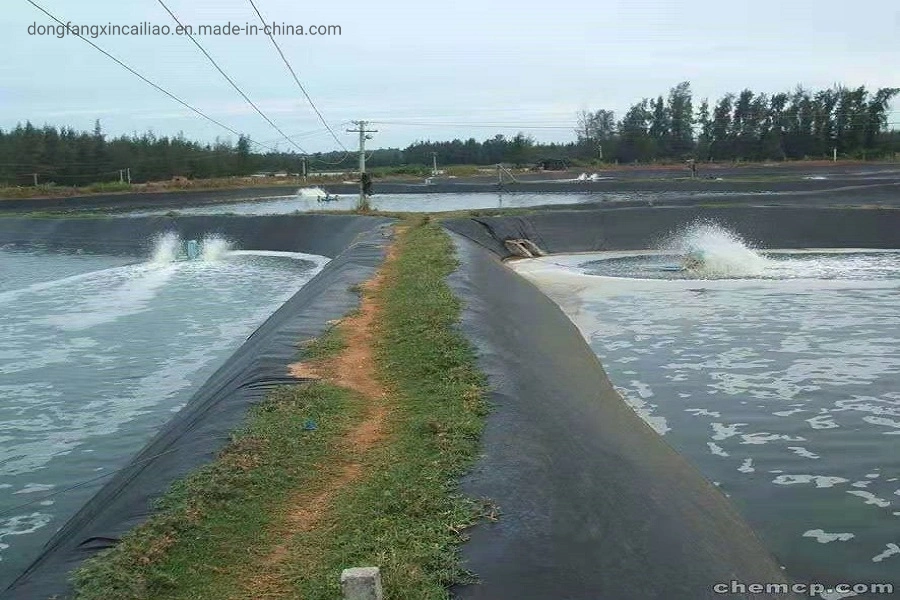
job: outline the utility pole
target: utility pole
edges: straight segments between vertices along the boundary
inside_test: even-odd
[[[433,159],[433,176],[437,176],[437,165],[436,160],[437,152],[433,151],[431,152]]]
[[[118,170],[119,174],[119,183],[122,184],[124,183],[124,169],[120,169]]]
[[[127,174],[127,182],[130,186],[132,182],[130,168],[129,166],[126,170]]]
[[[365,181],[366,181],[365,158],[365,143],[366,139],[372,139],[369,133],[377,132],[377,130],[367,130],[368,121],[360,120],[351,122],[357,125],[357,129],[348,129],[347,132],[355,133],[359,133],[359,151],[360,191],[359,202],[356,210],[362,210],[368,206]]]
[[[38,185],[38,175],[37,173],[33,173],[34,187],[37,187]]]

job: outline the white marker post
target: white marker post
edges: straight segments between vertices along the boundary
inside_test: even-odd
[[[343,570],[341,577],[341,584],[343,600],[383,600],[383,594],[379,567],[357,567]]]

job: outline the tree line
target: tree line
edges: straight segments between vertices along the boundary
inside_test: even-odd
[[[263,164],[278,169],[290,167],[295,170],[297,161],[284,154],[261,155],[250,152],[250,141],[242,136],[235,145],[225,141],[203,144],[185,139],[184,135],[159,137],[151,132],[108,140],[97,121],[93,132],[76,131],[72,128],[36,127],[29,122],[8,131],[0,130],[0,185],[18,185],[54,183],[60,185],[83,185],[94,182],[109,182],[124,179],[129,168],[134,182],[165,180],[180,175],[201,178],[209,178],[252,173]]]
[[[814,92],[798,86],[794,91],[771,94],[759,93],[746,89],[736,94],[729,92],[712,104],[705,97],[695,109],[689,82],[682,82],[671,89],[666,97],[646,98],[631,106],[621,120],[616,121],[613,112],[604,109],[583,112],[578,116],[577,136],[579,144],[608,158],[624,162],[664,160],[779,160],[832,157],[835,151],[843,158],[863,159],[884,157],[900,151],[899,138],[888,113],[891,100],[900,92],[900,88],[880,88],[873,93],[863,87],[853,89],[838,86]]]
[[[900,88],[881,88],[872,92],[863,87],[853,89],[839,86],[813,92],[800,87],[790,92],[767,94],[749,90],[726,94],[712,103],[705,98],[695,103],[689,82],[681,82],[664,95],[635,102],[619,120],[612,110],[582,111],[573,127],[573,140],[566,143],[540,143],[521,132],[513,136],[498,134],[483,140],[417,141],[404,148],[374,149],[366,159],[370,167],[407,167],[412,171],[431,166],[434,152],[440,165],[529,165],[545,158],[596,164],[694,160],[704,161],[777,160],[832,157],[835,150],[841,158],[875,159],[900,153],[900,132],[894,127],[900,119],[890,120],[889,104]],[[36,127],[29,122],[6,131],[0,129],[0,185],[58,184],[75,185],[124,179],[127,168],[134,182],[165,180],[177,176],[212,178],[267,172],[301,173],[305,165],[310,172],[354,169],[358,159],[355,153],[341,152],[319,153],[304,157],[292,152],[254,152],[249,138],[202,144],[179,136],[158,136],[151,132],[107,139],[98,120],[92,132],[48,126]]]

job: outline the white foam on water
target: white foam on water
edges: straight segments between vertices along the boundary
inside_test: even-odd
[[[707,409],[699,408],[686,408],[684,412],[688,412],[696,416],[707,416],[715,418],[720,418],[721,414],[715,411],[711,411]],[[679,395],[682,397],[689,397],[689,395]]]
[[[872,505],[882,508],[886,508],[891,506],[891,502],[887,500],[878,497],[871,492],[859,490],[848,490],[847,493],[853,495],[860,497],[866,500],[865,504]]]
[[[49,524],[52,518],[50,514],[35,512],[34,513],[15,516],[0,521],[0,562],[2,562],[2,553],[11,546],[3,541],[6,537],[25,535],[33,533]]]
[[[160,265],[169,264],[185,258],[185,241],[175,232],[167,232],[154,238],[150,263]],[[227,256],[235,244],[220,234],[205,234],[199,241],[200,254],[197,258],[202,262],[215,262]]]
[[[126,271],[133,268],[134,264],[116,267],[83,273],[49,281],[32,284],[25,287],[5,292],[0,292],[0,303],[10,302],[16,300],[24,295],[31,294],[69,285],[97,278],[103,278],[120,271]]]
[[[228,254],[234,244],[230,241],[223,237],[218,235],[210,235],[204,237],[201,242],[201,250],[200,259],[204,261],[211,262],[220,260]]]
[[[886,550],[878,555],[872,558],[872,562],[880,562],[895,555],[900,554],[900,546],[895,543],[887,543],[886,546]]]
[[[177,260],[182,250],[182,241],[179,235],[174,232],[167,232],[158,236],[154,239],[153,248],[151,256],[151,263],[158,264],[167,264]]]
[[[183,279],[209,291],[210,298],[231,298],[232,279],[248,272],[257,278],[259,269],[246,261],[229,261],[226,242],[218,245],[223,260],[217,266],[202,260],[169,262],[163,260],[94,272],[61,290],[26,297],[23,306],[8,323],[0,319],[0,325],[15,335],[0,352],[0,375],[34,370],[33,383],[0,386],[0,398],[14,398],[28,417],[8,418],[0,424],[0,439],[9,432],[23,438],[14,446],[0,445],[0,456],[5,476],[37,470],[53,458],[70,452],[92,437],[114,434],[122,424],[154,411],[156,405],[167,401],[193,382],[191,378],[219,355],[224,348],[235,346],[296,291],[297,276],[276,274],[278,284],[286,290],[235,319],[212,326],[207,322],[185,323],[186,328],[174,337],[188,341],[200,336],[206,343],[180,348],[170,355],[153,357],[154,365],[146,368],[129,358],[136,348],[109,338],[107,332],[98,331],[96,336],[30,332],[30,326],[50,326],[64,332],[81,330],[141,312],[161,310],[156,296],[173,276],[179,275],[174,292],[184,294]],[[106,381],[108,369],[128,373],[119,390],[112,392],[111,388],[79,405],[77,410],[66,410],[66,388],[49,383],[52,377],[43,378],[45,367],[82,361],[96,369],[75,376]],[[256,253],[306,260],[315,267],[303,270],[303,279],[310,278],[329,261],[325,257],[294,253]],[[173,256],[173,236],[159,241],[154,256]],[[193,306],[189,314],[203,314],[203,307]],[[153,340],[155,353],[163,340]],[[121,346],[130,348],[123,356]]]
[[[275,251],[253,250],[231,250],[228,254],[231,256],[252,256],[275,257],[279,257],[310,262],[314,263],[315,267],[319,270],[332,260],[324,256],[295,252]]]
[[[323,197],[327,196],[327,192],[321,188],[316,186],[317,187],[310,187],[300,188],[297,192],[297,196],[304,198],[314,198]]]
[[[722,457],[726,457],[731,456],[725,450],[713,442],[708,442],[707,445],[709,449],[711,454]]]
[[[42,322],[65,331],[79,331],[89,329],[99,325],[116,321],[126,316],[146,310],[159,292],[177,272],[178,265],[159,257],[169,252],[167,244],[165,250],[154,254],[153,263],[124,268],[113,273],[107,272],[109,280],[106,285],[75,301],[67,313],[48,316]]]
[[[836,485],[850,482],[846,479],[841,477],[835,477],[812,475],[786,475],[778,475],[772,482],[777,485],[793,485],[814,483],[816,488],[830,488]]]
[[[803,533],[803,537],[810,537],[815,539],[818,543],[825,544],[836,541],[843,542],[848,541],[854,538],[856,534],[850,533],[827,533],[821,529],[812,529],[814,530],[809,530]]]
[[[675,443],[700,466],[708,477],[736,487],[734,495],[757,502],[754,516],[768,532],[792,528],[798,513],[818,517],[791,535],[820,526],[822,536],[841,536],[853,529],[856,539],[820,550],[813,544],[788,543],[780,552],[833,567],[844,560],[843,576],[868,563],[874,550],[891,539],[890,532],[866,519],[900,518],[897,484],[866,476],[876,471],[872,459],[890,476],[896,462],[884,435],[900,435],[900,394],[892,384],[900,370],[900,318],[895,300],[900,289],[900,254],[895,250],[761,250],[726,232],[698,228],[684,235],[682,248],[551,256],[506,263],[540,287],[573,321],[609,371],[613,385],[625,387],[626,402],[645,420],[668,417]],[[651,271],[690,247],[706,249],[722,268],[684,280]],[[656,395],[642,398],[633,381],[643,381]],[[742,260],[762,267],[748,269]],[[849,523],[865,524],[858,532]],[[731,454],[725,463],[717,457]]]
[[[710,424],[714,433],[711,438],[712,439],[718,441],[724,440],[736,436],[740,434],[738,428],[748,425],[747,423],[736,423],[727,425],[716,422]]]
[[[87,285],[93,293],[81,299],[74,298],[71,306],[66,313],[47,317],[42,321],[65,331],[79,331],[116,321],[122,318],[148,309],[154,299],[180,270],[186,268],[194,269],[203,268],[206,264],[219,262],[230,256],[248,255],[282,257],[312,262],[317,273],[330,260],[326,257],[294,252],[232,251],[234,244],[230,240],[214,234],[202,237],[200,260],[188,261],[181,260],[183,252],[183,241],[174,231],[155,237],[149,262],[103,270],[30,287],[24,290],[16,290],[17,294],[41,291],[60,285],[79,283],[92,284],[102,280],[102,285]]]
[[[655,405],[644,401],[642,396],[635,397],[629,390],[621,388],[615,388],[628,406],[632,408],[639,417],[660,435],[664,435],[671,430],[665,417],[654,414]]]
[[[762,275],[770,265],[771,261],[752,248],[746,241],[736,234],[715,223],[700,221],[692,224],[662,244],[662,250],[685,256],[694,255],[702,257],[701,263],[690,270],[697,278],[716,277],[742,277]]]
[[[23,488],[13,493],[16,494],[28,494],[41,492],[48,491],[54,488],[56,486],[52,484],[39,484],[29,483]]]
[[[834,420],[832,416],[826,414],[824,415],[820,415],[806,420],[806,421],[812,429],[832,429],[840,427]]]
[[[819,459],[820,456],[810,451],[805,448],[797,446],[788,446],[787,449],[793,452],[797,455],[805,458],[812,459]]]
[[[757,433],[741,434],[742,441],[741,444],[748,445],[761,445],[776,441],[802,442],[807,441],[806,438],[765,432],[755,432]]]
[[[563,273],[605,277],[631,282],[632,287],[635,281],[697,281],[712,282],[754,280],[815,280],[816,286],[845,287],[896,287],[896,280],[900,275],[900,256],[895,249],[759,249],[733,232],[715,223],[698,222],[670,236],[653,249],[634,251],[615,251],[579,253],[513,261],[513,269],[542,276],[554,266],[556,274]]]
[[[783,417],[787,417],[798,413],[807,412],[803,409],[796,408],[798,409],[793,409],[785,411],[778,411],[771,413],[775,416]]]

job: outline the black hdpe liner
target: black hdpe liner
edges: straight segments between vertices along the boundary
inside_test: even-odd
[[[662,206],[597,210],[557,209],[525,215],[454,219],[445,222],[446,227],[504,258],[513,256],[503,245],[504,240],[527,238],[547,253],[562,253],[619,250],[635,250],[651,248],[690,224],[703,221],[717,223],[740,235],[751,244],[763,248],[900,248],[900,208],[876,208],[773,206],[750,207],[744,206],[709,207],[685,206]]]
[[[76,219],[72,220],[0,219],[0,243],[34,243],[75,249],[136,252],[148,236],[165,231],[178,231],[185,239],[214,231],[240,243],[243,249],[295,251],[334,257],[323,270],[263,323],[222,367],[213,374],[187,403],[130,462],[99,490],[47,544],[39,557],[0,596],[4,600],[37,600],[51,597],[68,598],[73,593],[68,580],[71,571],[96,552],[114,545],[121,536],[151,515],[153,504],[175,480],[211,461],[228,441],[230,432],[241,426],[249,409],[276,385],[298,383],[287,375],[287,366],[296,359],[297,343],[321,334],[331,319],[338,319],[358,306],[359,298],[350,288],[371,278],[382,261],[390,233],[388,219],[347,216],[306,215],[271,218],[200,217],[177,219]]]
[[[454,236],[461,264],[449,283],[464,302],[462,329],[479,354],[478,365],[488,376],[492,409],[483,438],[483,456],[463,483],[464,494],[491,499],[500,507],[497,522],[475,526],[462,551],[466,567],[476,574],[480,583],[455,588],[454,597],[465,600],[717,599],[712,585],[722,582],[784,582],[782,570],[726,498],[638,417],[615,391],[597,359],[571,321],[535,286],[503,265],[496,254],[460,236]]]
[[[685,226],[698,221],[718,222],[764,248],[900,248],[900,210],[835,208],[837,207],[649,207],[606,210],[551,210],[518,216],[446,220],[459,254],[460,266],[449,282],[464,303],[462,330],[478,351],[479,365],[488,376],[493,412],[488,416],[481,458],[462,484],[465,494],[492,499],[500,508],[498,522],[475,526],[462,550],[466,567],[476,574],[480,583],[455,588],[454,597],[464,600],[712,599],[724,597],[715,593],[714,584],[784,582],[785,573],[726,497],[626,406],[576,327],[537,287],[503,265],[501,260],[511,256],[503,241],[527,238],[549,253],[648,249]],[[790,594],[729,594],[739,598],[787,598]]]

